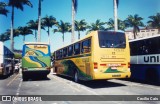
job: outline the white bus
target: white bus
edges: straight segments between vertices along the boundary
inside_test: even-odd
[[[131,78],[140,80],[144,81],[153,82],[160,82],[160,34],[157,35],[145,38],[138,39],[132,40],[130,42],[131,60]]]
[[[11,51],[5,46],[4,46],[3,42],[0,42],[0,76],[7,76],[11,74],[13,74],[14,70],[14,53]]]

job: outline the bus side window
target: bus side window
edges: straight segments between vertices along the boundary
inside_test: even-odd
[[[75,43],[74,46],[74,54],[76,55],[80,54],[80,43]]]
[[[87,53],[91,51],[91,39],[88,39],[82,42],[82,48],[81,52],[83,53]]]
[[[61,60],[62,58],[63,50],[61,48],[60,52],[60,56],[59,56]]]
[[[63,57],[67,57],[68,55],[67,56],[68,52],[67,54],[67,48],[64,48],[63,51]]]
[[[56,51],[56,59],[59,59],[59,51],[60,50]]]
[[[72,45],[68,47],[68,56],[72,56],[73,54],[73,45]]]

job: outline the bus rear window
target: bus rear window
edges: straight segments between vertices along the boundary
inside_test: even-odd
[[[125,48],[126,47],[126,43],[125,34],[124,33],[116,32],[100,32],[98,33],[99,41],[99,46],[102,48]]]

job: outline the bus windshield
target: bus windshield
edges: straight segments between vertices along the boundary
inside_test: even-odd
[[[98,33],[99,41],[99,46],[102,48],[126,48],[126,41],[125,34],[124,33],[116,32],[100,32]]]
[[[23,56],[50,56],[49,46],[48,45],[44,45],[43,43],[43,45],[39,44],[35,45],[36,44],[31,45],[33,44],[26,44],[28,45],[24,45],[23,49],[24,47],[24,52]]]

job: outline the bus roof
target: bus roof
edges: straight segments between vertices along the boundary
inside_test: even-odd
[[[26,42],[23,44],[40,44],[49,45],[49,43],[41,42]]]
[[[160,37],[160,34],[157,34],[157,35],[146,37],[137,39],[129,40],[129,42],[132,42],[142,40],[152,38],[156,37]]]

